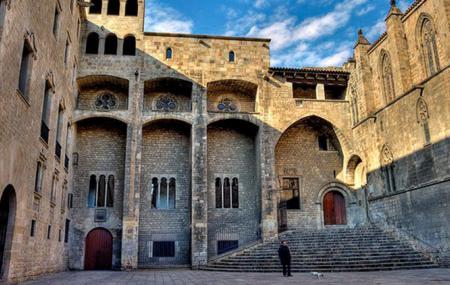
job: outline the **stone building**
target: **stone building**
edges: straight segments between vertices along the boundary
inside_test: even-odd
[[[449,64],[450,0],[418,0],[404,13],[392,2],[386,21],[386,31],[373,45],[359,32],[353,58],[342,67],[318,68],[275,68],[270,66],[270,39],[144,32],[144,0],[92,0],[90,4],[79,0],[54,0],[34,8],[32,1],[2,0],[0,8],[0,106],[0,221],[1,277],[10,280],[22,280],[46,273],[68,269],[125,269],[182,266],[200,267],[226,252],[276,238],[279,233],[290,229],[305,230],[339,227],[355,228],[374,223],[384,229],[393,231],[422,250],[435,253],[444,263],[450,256],[450,231],[448,222],[450,195],[450,127]]]

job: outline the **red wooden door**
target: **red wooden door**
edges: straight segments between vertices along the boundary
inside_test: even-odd
[[[346,213],[345,200],[344,196],[340,193],[335,191],[331,191],[326,194],[324,198],[323,204],[324,220],[324,225],[342,225],[346,224]]]
[[[88,235],[86,239],[85,264],[85,270],[112,270],[112,236],[110,232],[104,229],[93,229]]]

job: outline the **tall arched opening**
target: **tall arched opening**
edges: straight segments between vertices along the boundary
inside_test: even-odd
[[[11,255],[11,251],[13,236],[13,232],[15,223],[16,203],[16,197],[14,188],[10,185],[5,188],[1,197],[0,204],[0,280],[7,277]]]
[[[85,261],[85,270],[112,270],[113,243],[113,237],[111,233],[107,230],[103,228],[96,228],[89,232],[86,238]]]

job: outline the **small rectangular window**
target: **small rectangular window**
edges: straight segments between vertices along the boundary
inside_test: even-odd
[[[237,240],[221,240],[217,241],[217,254],[220,255],[225,253],[239,248],[239,241]]]
[[[28,84],[31,72],[32,58],[32,50],[28,43],[25,40],[23,47],[21,62],[20,68],[19,81],[18,89],[21,93],[21,95],[25,97],[27,100],[28,96]]]
[[[175,257],[175,242],[173,241],[157,241],[153,242],[153,257]]]
[[[280,202],[286,209],[295,210],[301,209],[300,208],[300,187],[299,178],[283,178],[283,182],[280,200]]]
[[[37,167],[35,181],[35,187],[34,191],[38,193],[42,191],[43,173],[44,173],[43,166],[41,161],[38,161],[37,163]]]
[[[36,224],[36,220],[32,220],[31,223],[30,236],[33,237],[35,236]]]
[[[318,138],[319,150],[324,151],[328,151],[328,138],[325,136],[322,135],[318,136]]]
[[[70,222],[70,221],[71,220],[66,219],[65,224],[65,233],[64,242],[67,243],[68,243],[69,239]]]
[[[73,194],[71,193],[69,193],[67,198],[68,202],[67,200],[67,205],[69,209],[73,208]]]
[[[62,233],[61,229],[59,229],[58,234],[58,242],[61,242],[62,240]]]
[[[51,225],[49,225],[48,228],[47,235],[47,239],[51,239]]]

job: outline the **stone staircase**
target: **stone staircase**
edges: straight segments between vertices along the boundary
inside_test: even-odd
[[[330,228],[319,230],[290,231],[280,235],[280,240],[287,240],[291,251],[293,272],[308,272],[371,271],[405,269],[421,269],[438,267],[437,265],[413,249],[407,244],[392,237],[375,227],[363,227],[354,229],[342,228]],[[264,244],[260,244],[213,261],[202,269],[213,271],[254,272],[280,272],[280,266],[277,254],[279,243],[276,241]]]

